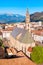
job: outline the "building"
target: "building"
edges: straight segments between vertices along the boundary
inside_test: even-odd
[[[25,28],[23,28],[15,27],[11,34],[9,39],[10,41],[10,47],[14,47],[15,48],[19,51],[21,50],[22,51],[28,56],[30,57],[30,53],[28,53],[27,49],[30,47],[34,47],[35,45],[35,43],[30,32],[29,31],[30,27],[29,29],[30,20],[30,17],[28,13],[28,9],[27,12],[26,17]]]
[[[32,30],[32,36],[34,40],[42,44],[43,44],[43,29],[39,30]]]
[[[2,30],[2,34],[3,38],[9,38],[12,31],[13,31],[14,27],[8,27]]]

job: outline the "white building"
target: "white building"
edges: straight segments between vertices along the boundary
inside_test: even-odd
[[[12,31],[14,27],[9,27],[7,28],[2,30],[2,34],[3,38],[9,38]]]
[[[33,37],[35,41],[37,41],[41,43],[43,43],[43,30],[33,30],[32,33],[32,37]]]

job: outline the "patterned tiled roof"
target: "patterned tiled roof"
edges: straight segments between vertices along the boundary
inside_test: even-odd
[[[30,32],[29,34],[29,31],[21,28],[17,28],[17,27],[13,30],[12,35],[13,37],[22,43],[30,43],[34,42],[33,38],[32,37]],[[22,33],[20,37],[18,38],[20,39],[15,38],[21,33]]]

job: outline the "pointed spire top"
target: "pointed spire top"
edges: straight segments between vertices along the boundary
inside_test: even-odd
[[[26,13],[27,14],[29,14],[28,7]]]
[[[28,7],[27,10],[28,12]]]

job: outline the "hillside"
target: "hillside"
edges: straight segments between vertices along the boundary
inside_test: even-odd
[[[37,12],[35,13],[30,15],[31,22],[33,22],[36,21],[34,22],[43,21],[43,12]]]
[[[0,14],[0,23],[14,23],[21,22],[25,22],[25,16],[24,16],[17,14]],[[43,12],[35,12],[37,13],[30,14],[30,20],[31,22],[35,22],[42,21],[43,23]]]
[[[24,16],[17,14],[10,14],[12,15],[7,14],[4,14],[0,15],[0,23],[12,23],[21,22],[25,20],[25,16]]]

